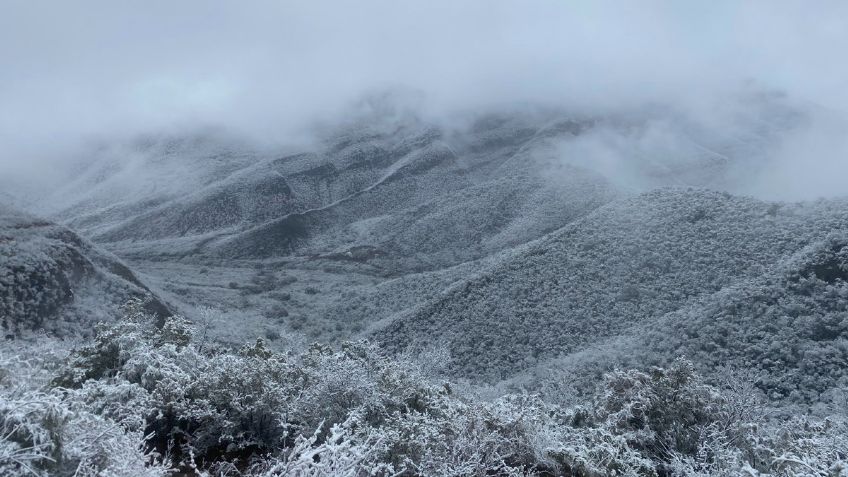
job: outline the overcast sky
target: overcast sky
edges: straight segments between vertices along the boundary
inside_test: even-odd
[[[743,88],[779,89],[798,102],[815,104],[842,118],[848,110],[848,1],[675,1],[524,1],[474,0],[452,1],[257,1],[229,2],[181,0],[131,2],[0,0],[0,162],[22,161],[93,134],[102,136],[211,124],[220,125],[266,137],[286,137],[315,120],[330,118],[364,93],[400,87],[422,92],[422,105],[432,114],[517,102],[533,102],[602,111],[658,101],[698,109]]]

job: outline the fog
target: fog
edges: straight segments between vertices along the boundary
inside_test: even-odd
[[[795,118],[761,150],[770,167],[755,171],[741,168],[740,191],[770,198],[795,199],[848,194],[848,152],[848,64],[843,60],[848,42],[848,5],[844,2],[707,2],[415,1],[262,2],[153,1],[133,3],[96,1],[42,3],[6,0],[0,22],[0,174],[23,181],[35,173],[43,174],[90,138],[124,138],[143,133],[220,127],[264,144],[301,143],[316,125],[344,118],[364,95],[393,91],[416,113],[433,121],[446,121],[455,115],[540,104],[594,117],[636,112],[659,104],[711,136],[736,137],[758,129],[761,123]],[[631,140],[649,156],[656,153],[644,136],[611,132],[579,146],[584,162],[620,171]],[[779,119],[771,108],[758,105],[750,115],[751,97],[779,97]],[[663,154],[674,156],[675,149],[663,146]]]

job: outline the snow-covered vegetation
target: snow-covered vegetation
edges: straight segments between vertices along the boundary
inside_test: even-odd
[[[347,342],[336,349],[316,344],[301,352],[272,353],[261,340],[236,350],[220,348],[187,320],[173,316],[159,329],[138,300],[128,303],[121,322],[101,326],[91,341],[65,342],[44,336],[5,342],[0,349],[0,468],[7,474],[35,475],[150,476],[180,472],[184,475],[257,476],[474,475],[845,475],[848,471],[848,426],[840,415],[826,420],[769,418],[761,404],[738,386],[713,387],[705,383],[687,360],[676,360],[664,369],[609,372],[597,381],[593,394],[577,405],[557,406],[525,392],[484,400],[469,386],[445,381],[440,372],[448,357],[435,350],[421,356],[388,357],[368,342]]]
[[[844,235],[837,234],[807,247],[770,273],[750,278],[695,302],[646,325],[631,328],[607,341],[549,365],[555,370],[569,369],[569,374],[585,379],[612,366],[665,365],[679,355],[688,356],[705,375],[720,376],[730,367],[748,374],[752,384],[772,403],[795,407],[798,412],[816,411],[824,414],[844,408],[848,366],[848,321],[845,316],[848,309],[848,256],[848,241]]]
[[[825,312],[838,322],[842,320],[845,260],[838,239],[848,228],[848,208],[842,199],[803,204],[771,203],[703,189],[663,188],[609,204],[447,288],[440,296],[409,311],[375,334],[381,343],[394,350],[411,345],[444,344],[450,348],[455,375],[497,381],[549,360],[581,352],[619,335],[641,336],[645,328],[657,325],[659,339],[677,339],[691,347],[712,346],[714,351],[696,356],[709,356],[710,367],[724,358],[725,343],[717,330],[715,340],[705,341],[697,329],[685,333],[664,333],[662,318],[684,308],[688,314],[674,330],[696,328],[705,322],[695,318],[721,314],[738,322],[740,328],[727,328],[743,343],[762,335],[767,341],[783,330],[786,338],[771,346],[780,349],[801,349],[797,325],[778,326],[782,316],[803,316],[817,324]],[[771,283],[771,298],[753,307],[749,298],[734,298],[736,305],[726,307],[729,290],[753,287],[747,291],[756,295],[763,280]],[[837,349],[847,336],[841,327],[824,337],[826,341],[835,340]],[[751,365],[759,359],[749,351],[743,366]],[[667,358],[674,359],[676,347],[665,348]],[[753,322],[766,328],[747,334]],[[648,344],[644,356],[651,356],[654,347]],[[759,320],[765,312],[772,317]]]
[[[538,476],[543,477],[848,476],[848,91],[847,87],[848,2],[517,2],[509,0],[317,2],[180,2],[5,2],[0,26],[0,477]]]
[[[461,139],[419,130],[369,135],[356,128],[324,145],[324,155],[290,155],[205,175],[205,185],[190,195],[140,201],[132,196],[116,209],[97,209],[95,200],[63,214],[100,240],[96,246],[63,226],[4,208],[0,226],[0,310],[9,339],[2,344],[2,470],[13,475],[207,475],[211,476],[336,475],[844,475],[848,432],[845,407],[848,274],[848,209],[842,199],[797,204],[775,203],[698,188],[678,187],[633,194],[576,165],[547,166],[561,136],[586,132],[580,123],[547,123],[543,128],[489,117]],[[101,246],[126,256],[128,267]],[[186,314],[168,318],[169,306]]]
[[[0,328],[6,336],[37,329],[48,331],[56,335],[90,334],[95,323],[100,320],[111,320],[128,297],[149,295],[150,290],[138,280],[132,271],[114,256],[101,250],[66,227],[57,224],[0,204]],[[148,309],[162,315],[168,314],[167,306],[155,299],[148,302]]]

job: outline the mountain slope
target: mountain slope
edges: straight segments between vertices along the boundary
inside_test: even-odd
[[[67,228],[37,218],[0,205],[0,315],[4,332],[14,334],[25,330],[42,329],[59,334],[67,334],[76,332],[91,333],[96,322],[109,319],[117,315],[118,308],[130,297],[150,296],[150,292],[129,269],[114,257],[100,251]],[[156,298],[150,298],[145,308],[163,318],[170,314],[168,307]]]
[[[528,374],[510,380],[510,385],[545,390],[549,395],[558,394],[556,383],[568,382],[571,392],[588,390],[597,375],[613,368],[661,366],[683,356],[693,361],[705,375],[719,382],[727,380],[729,375],[742,374],[741,380],[759,388],[773,403],[802,405],[807,413],[811,404],[827,414],[827,406],[841,406],[843,392],[848,380],[848,235],[842,230],[804,248],[760,275],[744,279],[713,294],[704,296],[673,312],[632,326],[617,335],[570,354],[543,363]],[[831,203],[832,208],[844,208],[846,203]]]
[[[515,112],[483,115],[452,126],[432,124],[413,116],[389,119],[363,118],[323,130],[311,144],[296,151],[259,150],[226,135],[210,133],[139,141],[96,150],[84,169],[55,192],[50,214],[121,255],[145,258],[204,256],[223,259],[265,259],[274,257],[343,254],[367,247],[369,260],[389,275],[434,270],[476,259],[538,238],[610,201],[632,193],[630,187],[653,187],[658,184],[724,185],[739,156],[756,157],[773,130],[753,139],[715,135],[669,111],[660,110],[606,118],[575,118],[560,111]]]
[[[703,296],[710,295],[741,280],[766,272],[770,267],[833,232],[848,230],[848,208],[776,204],[699,189],[661,189],[610,204],[527,247],[523,252],[450,289],[434,301],[400,317],[374,335],[391,350],[430,344],[446,344],[453,355],[453,373],[478,379],[497,380],[508,378],[540,361],[578,351],[644,321],[670,313]]]
[[[84,173],[60,189],[53,201],[64,204],[54,215],[121,256],[138,258],[205,257],[227,260],[341,254],[360,249],[373,250],[368,259],[386,275],[437,269],[472,260],[537,238],[621,195],[602,175],[558,160],[554,143],[586,132],[594,123],[548,116],[521,115],[513,117],[484,117],[462,130],[448,130],[413,120],[389,125],[377,123],[355,124],[330,132],[310,150],[296,154],[260,154],[228,143],[205,138],[137,145],[128,159],[121,161],[111,149],[95,157]],[[165,169],[162,185],[155,182],[152,171]],[[121,186],[128,180],[131,184],[122,195]],[[142,177],[137,183],[131,180],[134,173]]]

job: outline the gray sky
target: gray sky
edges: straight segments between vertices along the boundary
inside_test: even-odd
[[[848,105],[848,1],[675,1],[511,1],[489,0],[439,1],[262,1],[228,2],[191,0],[130,2],[1,0],[0,33],[0,166],[59,153],[69,144],[89,135],[105,136],[210,124],[220,125],[268,139],[286,139],[316,120],[332,118],[364,93],[396,86],[422,92],[421,106],[434,116],[457,110],[473,110],[516,102],[534,102],[599,112],[622,109],[652,102],[671,104],[706,115],[742,87],[780,90],[799,103],[828,109],[830,117],[845,118]]]

